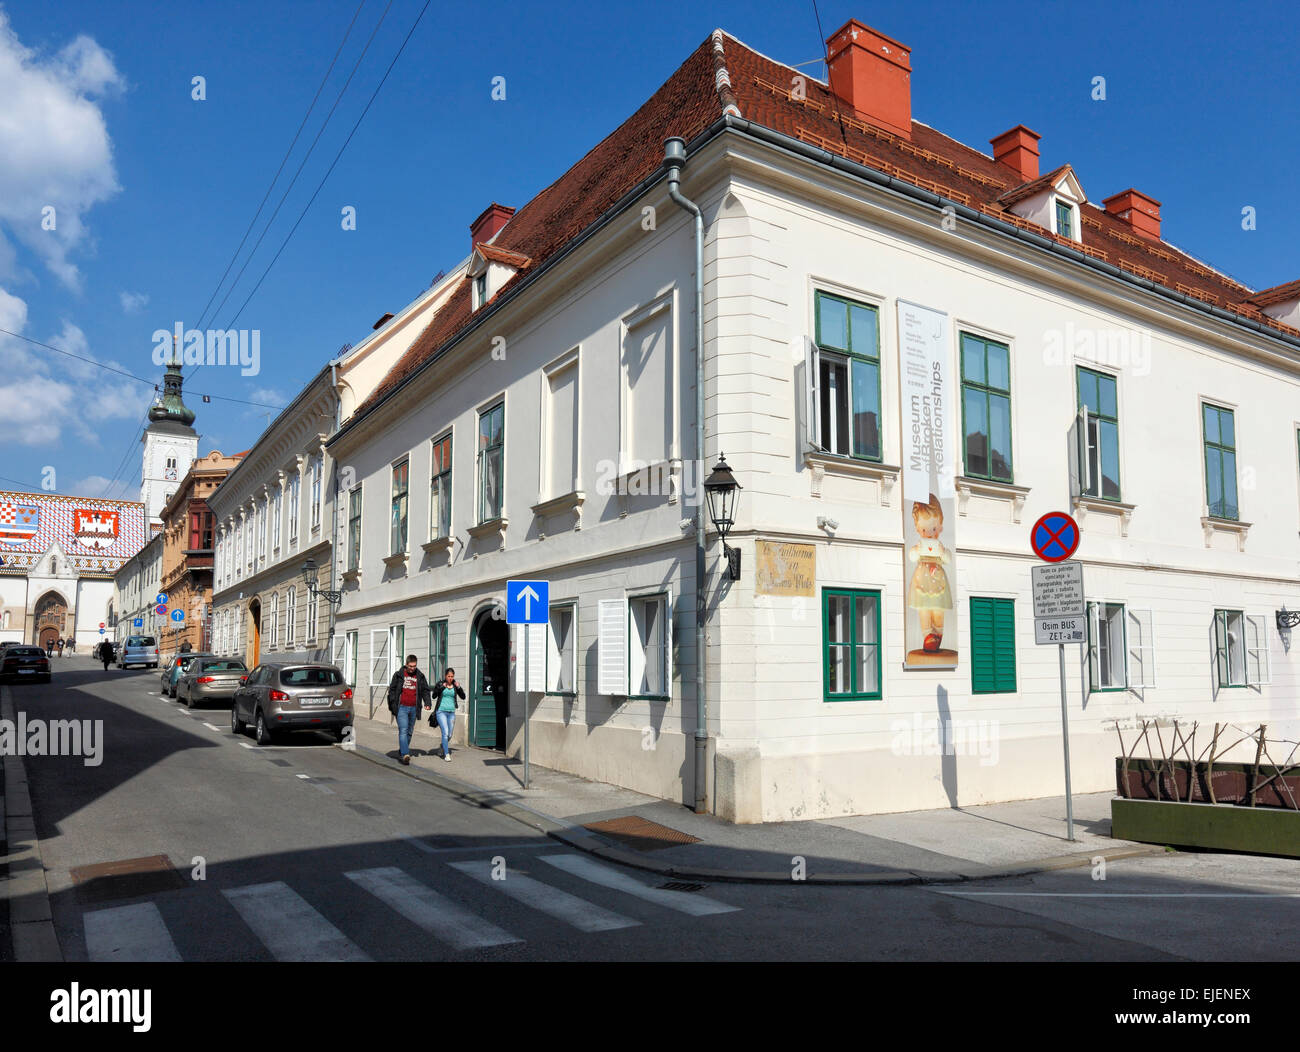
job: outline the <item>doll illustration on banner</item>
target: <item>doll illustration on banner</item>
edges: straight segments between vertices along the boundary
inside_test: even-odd
[[[945,566],[952,565],[952,553],[939,541],[944,521],[943,512],[937,497],[931,492],[928,505],[914,501],[912,509],[913,522],[921,540],[909,549],[908,560],[915,565],[907,592],[906,604],[917,612],[923,637],[923,650],[928,653],[940,652],[944,629],[945,611],[953,608],[952,594]]]

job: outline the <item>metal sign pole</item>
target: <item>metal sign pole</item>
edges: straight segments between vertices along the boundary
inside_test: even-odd
[[[1058,647],[1060,675],[1064,760],[1067,819],[1067,837],[1070,842],[1074,841],[1070,761],[1069,752],[1069,734],[1064,643],[1060,643]]]
[[[530,686],[529,675],[529,631],[532,625],[524,624],[524,688],[523,692],[524,710],[524,776],[523,785],[524,789],[529,789],[529,690]]]

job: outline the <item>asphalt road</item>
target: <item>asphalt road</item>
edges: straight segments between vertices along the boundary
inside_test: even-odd
[[[158,673],[103,671],[81,658],[55,662],[55,683],[11,687],[16,708],[33,718],[103,720],[105,750],[99,767],[70,756],[26,758],[58,937],[66,960],[1009,960],[1225,960],[1294,958],[1294,948],[1277,934],[1300,927],[1300,867],[1290,861],[1187,855],[1112,863],[1104,882],[1079,869],[1017,880],[945,886],[858,888],[716,884],[694,891],[664,890],[655,876],[593,859],[496,813],[455,800],[435,788],[337,749],[321,734],[266,748],[230,732],[228,709],[195,711],[160,696]],[[81,867],[164,855],[163,869],[134,876],[73,876]]]

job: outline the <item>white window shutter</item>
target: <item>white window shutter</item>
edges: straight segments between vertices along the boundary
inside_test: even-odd
[[[1262,685],[1271,683],[1271,665],[1269,649],[1268,625],[1267,618],[1255,615],[1247,616],[1247,682],[1251,685]]]
[[[814,340],[809,337],[806,341],[805,356],[805,371],[806,375],[804,415],[804,432],[805,450],[821,450],[820,402],[819,393],[820,355],[819,349]]]
[[[626,599],[600,600],[598,607],[598,693],[606,695],[626,695],[628,691],[627,647],[628,643],[628,612]]]
[[[347,670],[344,662],[346,651],[346,636],[341,636],[336,634],[331,641],[331,663],[340,669],[344,673],[345,679]]]
[[[1154,655],[1154,639],[1153,614],[1151,610],[1135,610],[1126,608],[1128,639],[1128,682],[1130,687],[1141,688],[1156,687]]]
[[[1230,682],[1230,670],[1228,666],[1226,631],[1226,613],[1216,612],[1214,618],[1215,656],[1217,681],[1221,686]]]
[[[1087,428],[1087,406],[1081,407],[1075,415],[1068,432],[1068,447],[1070,494],[1071,498],[1076,498],[1083,494],[1089,485],[1088,473]]]
[[[1087,603],[1088,625],[1088,660],[1090,680],[1089,684],[1090,690],[1096,691],[1100,686],[1100,663],[1098,642],[1100,637],[1100,626],[1099,603]]]
[[[529,692],[540,693],[546,691],[546,666],[548,626],[539,624],[532,625],[519,625],[516,640],[516,690],[522,693],[524,689],[524,654],[527,653],[527,688]]]
[[[672,593],[670,589],[665,596],[664,604],[665,620],[664,624],[665,640],[665,672],[664,693],[670,700],[673,695],[673,647],[674,643],[673,622],[674,609]]]
[[[389,662],[388,652],[389,636],[389,629],[371,629],[370,659],[371,663],[369,686],[373,687],[378,686],[387,687],[391,677],[388,670]]]
[[[557,614],[553,610],[546,626],[542,626],[546,650],[546,665],[545,690],[558,690],[558,682],[562,665],[562,656],[560,652],[555,632]]]

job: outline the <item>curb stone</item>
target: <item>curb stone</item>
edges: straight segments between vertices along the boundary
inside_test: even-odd
[[[35,824],[25,766],[20,756],[6,757],[3,764],[3,813],[0,817],[0,841],[5,842],[7,854],[0,858],[7,874],[0,882],[0,897],[6,901],[13,958],[16,962],[63,962],[63,957],[54,929],[49,901],[48,884]],[[12,696],[7,687],[0,687],[0,717],[15,720]]]
[[[983,868],[969,872],[945,871],[893,871],[811,874],[796,882],[784,871],[721,870],[674,865],[656,865],[595,832],[566,822],[506,798],[506,791],[486,790],[446,775],[400,766],[383,753],[358,744],[350,751],[367,761],[432,786],[479,807],[494,810],[575,849],[612,862],[665,877],[719,883],[842,886],[954,884],[977,880],[1000,879],[1091,865],[1098,856],[1108,861],[1165,853],[1162,845],[1133,846],[1050,857],[1033,863]]]

